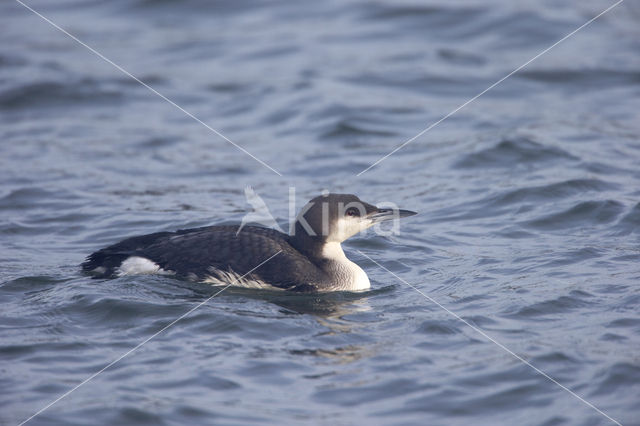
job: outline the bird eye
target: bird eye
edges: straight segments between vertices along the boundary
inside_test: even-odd
[[[346,215],[352,217],[359,216],[359,211],[357,208],[353,207],[350,208],[346,210]]]

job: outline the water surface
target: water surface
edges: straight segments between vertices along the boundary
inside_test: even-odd
[[[224,292],[32,420],[28,424],[406,424],[461,425],[465,424],[582,425],[613,424],[610,420],[473,330],[433,301],[452,311],[622,424],[640,424],[640,315],[640,136],[640,7],[628,0],[369,171],[358,173],[612,4],[604,1],[568,2],[394,2],[390,1],[266,2],[32,0],[28,4],[280,172],[279,176],[11,0],[0,5],[0,332],[0,424],[18,424],[216,292],[213,287],[151,276],[92,281],[77,268],[88,253],[130,235],[239,221],[247,211],[243,188],[251,184],[283,226],[287,222],[289,187],[295,187],[297,207],[324,189],[353,193],[372,203],[390,201],[421,214],[403,221],[399,236],[360,235],[345,244],[346,253],[367,270],[373,290],[358,294],[288,295],[236,290]],[[365,253],[405,283],[357,252]]]

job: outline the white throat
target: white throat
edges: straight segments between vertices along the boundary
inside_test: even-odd
[[[337,290],[345,290],[349,291],[362,290],[370,289],[370,282],[366,273],[356,264],[347,258],[339,242],[326,242],[322,249],[322,257],[330,262],[330,272],[333,276],[335,286]]]

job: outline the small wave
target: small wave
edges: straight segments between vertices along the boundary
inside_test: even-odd
[[[402,5],[392,2],[386,4],[370,5],[362,19],[369,21],[379,21],[395,23],[403,28],[429,34],[430,38],[444,38],[448,40],[463,39],[478,39],[487,34],[499,34],[499,46],[503,47],[531,46],[532,41],[539,43],[548,43],[559,38],[572,23],[557,16],[550,18],[541,13],[531,10],[519,10],[509,11],[503,8],[499,12],[493,8],[474,5],[466,7],[458,4],[455,8],[448,5]]]
[[[416,331],[419,333],[429,335],[431,336],[436,335],[455,335],[460,333],[460,329],[458,327],[451,325],[454,323],[440,320],[427,320],[422,322]]]
[[[181,140],[180,138],[171,136],[155,136],[153,137],[145,138],[134,144],[141,148],[146,148],[153,149],[164,148],[178,144]]]
[[[394,3],[384,4],[377,4],[373,3],[366,9],[366,13],[362,15],[362,19],[369,21],[395,22],[405,28],[418,28],[432,32],[441,36],[443,31],[453,35],[452,33],[468,34],[471,22],[478,23],[483,15],[487,15],[487,10],[479,7],[453,7],[434,5],[403,5]]]
[[[604,200],[602,201],[589,201],[581,202],[566,210],[558,213],[554,213],[523,223],[525,227],[541,230],[561,230],[570,228],[590,226],[609,223],[615,220],[621,214],[624,209],[624,205],[617,201],[613,200]]]
[[[209,84],[204,88],[207,90],[218,93],[228,93],[232,94],[245,92],[249,91],[250,87],[248,84],[236,82],[225,82],[213,83]]]
[[[626,214],[623,216],[616,226],[616,228],[626,234],[636,233],[640,232],[640,201]]]
[[[324,138],[330,139],[343,138],[351,138],[359,136],[379,136],[383,137],[388,136],[397,136],[394,132],[375,128],[371,125],[357,124],[349,120],[340,120],[329,129],[321,135]]]
[[[115,423],[126,424],[158,424],[156,425],[166,424],[163,417],[148,410],[145,410],[138,407],[124,407],[115,411],[113,420]]]
[[[14,209],[18,210],[30,207],[32,206],[34,200],[44,199],[48,199],[55,194],[40,188],[30,187],[14,189],[6,195],[0,198],[0,209]]]
[[[15,67],[27,65],[27,61],[21,57],[8,54],[4,53],[0,53],[0,67]]]
[[[614,394],[622,389],[630,389],[637,386],[640,381],[640,366],[624,362],[620,362],[613,365],[605,371],[599,374],[599,377],[596,378],[597,386],[596,390],[591,395],[610,395]]]
[[[538,411],[543,407],[548,406],[552,398],[541,390],[547,385],[538,378],[532,380],[530,375],[522,376],[523,366],[519,365],[503,368],[498,372],[485,365],[476,373],[467,374],[464,378],[457,380],[453,378],[445,388],[440,387],[429,389],[426,395],[411,396],[401,409],[394,408],[379,413],[387,416],[410,412],[435,413],[446,415],[449,419],[460,416],[471,416],[475,419],[481,413],[495,413],[497,406],[503,416],[505,411],[516,410],[521,410],[525,407],[531,407]]]
[[[84,326],[97,326],[101,324],[108,324],[115,329],[130,329],[134,327],[139,327],[142,336],[152,330],[157,330],[164,318],[173,316],[178,317],[189,305],[185,303],[168,303],[160,300],[155,302],[132,299],[117,299],[94,295],[79,295],[70,303],[57,307],[57,312],[73,319]]]
[[[33,187],[25,187],[16,189],[1,197],[0,198],[0,210],[22,210],[37,207],[52,209],[58,209],[69,208],[75,201],[79,200],[79,196],[67,191],[49,191],[41,188]]]
[[[220,0],[216,1],[200,0],[190,0],[177,3],[170,0],[137,0],[128,3],[128,7],[132,10],[138,10],[146,12],[157,10],[161,11],[173,9],[175,13],[171,16],[179,16],[184,14],[193,13],[200,15],[207,13],[214,13],[221,14],[241,12],[245,12],[248,8],[254,10],[268,3],[257,0],[250,0],[241,3],[233,0]]]
[[[586,247],[584,248],[570,250],[554,253],[553,260],[544,263],[540,263],[538,267],[552,268],[555,267],[564,266],[602,257],[606,253],[605,251],[594,247]]]
[[[555,69],[553,70],[541,70],[523,71],[516,74],[517,77],[535,81],[546,84],[557,84],[565,90],[569,88],[582,90],[586,87],[593,88],[608,88],[621,85],[637,85],[640,81],[640,72],[622,71],[602,69],[576,70]]]
[[[464,51],[456,49],[450,48],[446,48],[438,50],[438,56],[444,60],[452,64],[458,65],[475,66],[483,65],[487,62],[486,59],[479,55]]]
[[[574,358],[563,352],[555,351],[536,356],[531,360],[534,365],[544,366],[548,365],[550,367],[556,366],[562,364],[565,369],[570,367],[579,368],[581,363],[580,360]]]
[[[76,104],[79,102],[87,102],[93,105],[100,103],[111,103],[122,100],[123,94],[121,91],[113,89],[107,89],[103,87],[95,81],[88,79],[84,79],[78,82],[63,83],[51,81],[47,82],[41,81],[7,89],[0,93],[0,109],[18,109],[26,107],[43,106],[51,106],[69,104]]]
[[[544,145],[526,138],[515,138],[517,139],[504,140],[491,147],[466,155],[454,164],[454,167],[461,168],[512,168],[520,165],[543,164],[554,164],[559,161],[576,160],[578,158],[559,148],[551,146]]]
[[[614,320],[610,322],[605,326],[608,328],[628,328],[636,330],[640,333],[640,319],[638,318],[626,317],[628,318],[621,318]]]
[[[531,202],[561,199],[588,192],[601,192],[614,189],[619,186],[597,179],[576,179],[545,185],[520,188],[492,197],[486,204],[486,206],[503,206],[527,202]]]
[[[583,195],[589,193],[598,193],[618,188],[618,185],[596,179],[576,179],[551,184],[527,187],[510,190],[497,194],[493,194],[471,203],[465,203],[441,210],[447,220],[460,220],[477,219],[497,216],[511,212],[513,207],[518,207],[522,209],[523,204],[527,203],[534,204],[566,199],[573,196]],[[510,228],[503,230],[506,236],[511,233],[515,237],[523,236],[523,229]],[[530,235],[525,232],[525,236]]]
[[[362,86],[367,88],[378,87],[397,89],[404,89],[414,94],[419,91],[427,93],[431,95],[454,96],[466,96],[471,87],[475,87],[479,91],[489,83],[486,79],[478,77],[474,75],[455,75],[451,73],[431,72],[425,72],[422,70],[412,70],[404,69],[400,72],[393,74],[383,73],[379,70],[372,70],[370,69],[353,76],[342,79],[349,84]],[[460,84],[460,79],[464,79],[465,85]]]
[[[516,318],[537,318],[552,315],[567,313],[573,310],[591,305],[593,303],[585,299],[590,295],[587,293],[579,291],[572,291],[569,295],[557,297],[557,298],[536,303],[520,308],[515,314],[507,315]]]
[[[352,407],[361,404],[369,403],[386,399],[388,396],[389,388],[393,390],[394,397],[398,398],[404,396],[410,395],[418,391],[425,386],[418,383],[417,380],[401,378],[403,379],[391,379],[383,381],[379,380],[373,381],[366,381],[363,383],[358,383],[348,384],[339,388],[323,389],[315,392],[314,399],[326,404],[333,404],[346,407]]]

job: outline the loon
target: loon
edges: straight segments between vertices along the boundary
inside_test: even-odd
[[[306,292],[349,291],[370,289],[369,277],[360,267],[345,256],[340,243],[379,222],[415,215],[414,211],[380,208],[362,201],[357,196],[348,194],[326,194],[314,198],[307,203],[298,214],[290,235],[273,229],[256,226],[211,226],[131,237],[91,254],[81,266],[83,270],[97,278],[108,278],[138,274],[164,274],[191,281],[206,282],[218,285],[231,285],[254,288],[277,289]]]

